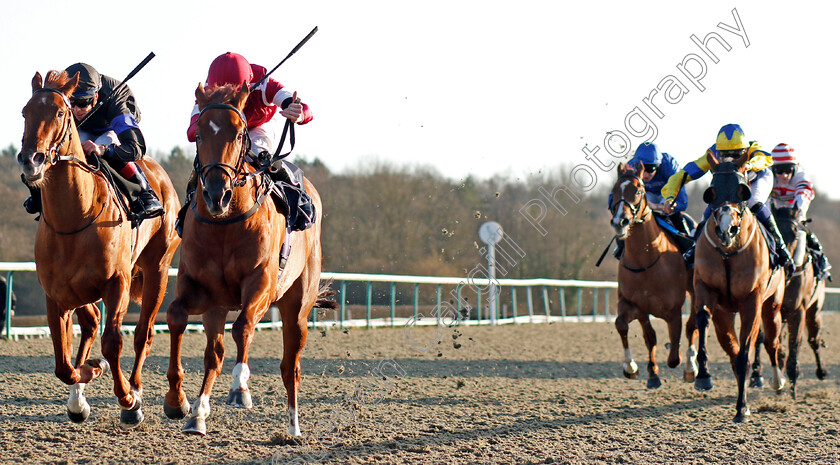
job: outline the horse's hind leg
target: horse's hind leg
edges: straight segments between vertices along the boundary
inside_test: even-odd
[[[287,393],[289,418],[288,429],[289,435],[296,437],[301,436],[298,414],[298,391],[301,377],[300,354],[305,345],[308,331],[307,322],[310,313],[315,302],[315,297],[318,293],[318,286],[319,282],[317,277],[310,277],[309,288],[304,291],[303,276],[300,276],[279,302],[283,324],[283,341],[284,345],[283,358],[281,364],[281,373]]]
[[[789,351],[785,366],[787,376],[790,382],[791,394],[793,399],[796,400],[796,385],[800,372],[798,359],[799,349],[801,346],[802,336],[804,329],[802,324],[804,319],[804,308],[799,308],[794,310],[788,318],[788,325],[789,339],[788,343]]]
[[[638,375],[638,367],[636,363],[633,359],[632,352],[630,351],[628,337],[629,327],[629,323],[635,319],[635,310],[631,304],[620,297],[617,306],[617,317],[615,323],[616,330],[619,334],[622,344],[624,350],[623,355],[624,359],[623,364],[623,372],[624,376],[630,379],[635,379]]]
[[[656,362],[656,355],[657,343],[656,334],[649,320],[649,315],[642,315],[639,319],[643,332],[643,337],[649,354],[649,358],[647,367],[648,371],[647,389],[653,389],[661,387],[661,382],[659,376],[659,368]]]
[[[822,302],[818,301],[806,310],[806,325],[808,333],[808,342],[814,353],[816,364],[816,375],[818,379],[823,380],[829,375],[823,364],[821,358],[821,353],[822,342],[821,335],[822,323],[821,312]]]
[[[210,397],[215,380],[221,372],[224,358],[224,347],[223,343],[224,329],[227,311],[219,308],[205,312],[202,316],[207,342],[204,355],[204,364],[205,372],[199,396],[192,406],[193,417],[189,418],[181,432],[206,435],[206,420],[210,412]]]
[[[762,310],[762,321],[765,334],[764,346],[770,360],[773,373],[773,379],[772,388],[776,391],[780,391],[783,389],[785,382],[781,367],[783,358],[781,348],[780,339],[780,335],[782,328],[782,319],[779,309],[779,305],[774,303],[771,298],[760,307]],[[797,337],[793,332],[790,336],[791,342]],[[795,353],[790,355],[795,358]],[[796,331],[799,332],[798,326]]]
[[[752,369],[749,385],[750,388],[764,388],[764,379],[762,375],[761,355],[760,346],[764,345],[765,337],[764,330],[760,328],[756,339],[754,355],[754,360],[751,367]]]
[[[166,291],[167,267],[150,271],[144,270],[142,280],[143,281],[141,311],[135,330],[134,339],[135,360],[129,380],[132,390],[136,392],[138,396],[142,394],[142,369],[150,351],[155,332],[154,328],[155,320]]]

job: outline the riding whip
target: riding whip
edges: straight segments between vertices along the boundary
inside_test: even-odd
[[[114,95],[118,93],[126,85],[127,81],[135,75],[152,60],[155,56],[154,52],[150,52],[143,60],[143,61],[134,68],[121,83],[116,86],[106,99],[97,103],[97,104],[82,120],[76,127],[79,128],[100,108],[106,105]]]
[[[266,79],[284,63],[288,59],[300,49],[318,30],[317,25],[304,39],[295,46],[293,50],[270,71],[263,76],[260,80],[250,86],[249,91],[252,92]]]
[[[604,250],[600,257],[596,263],[596,267],[599,267],[610,247],[615,239],[614,235]]]

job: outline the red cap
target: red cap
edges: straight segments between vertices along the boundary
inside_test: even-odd
[[[210,86],[218,86],[227,84],[240,85],[244,82],[250,85],[253,74],[250,63],[242,56],[231,51],[217,57],[211,64],[208,73],[207,84]]]

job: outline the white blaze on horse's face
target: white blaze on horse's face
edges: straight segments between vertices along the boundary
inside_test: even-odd
[[[730,247],[734,242],[741,225],[736,223],[737,210],[730,205],[724,205],[719,208],[717,213],[718,219],[718,224],[716,231],[718,237],[724,247]]]
[[[620,204],[626,204],[625,195],[625,191],[628,186],[632,186],[632,180],[624,180],[619,186],[619,198],[614,200],[618,205],[611,221],[611,224],[614,228],[616,237],[621,240],[625,239],[628,234],[631,216],[626,214],[627,209]]]
[[[217,135],[220,129],[221,129],[213,120],[209,121],[209,124],[215,135]]]

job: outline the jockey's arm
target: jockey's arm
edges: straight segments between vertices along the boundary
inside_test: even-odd
[[[685,165],[683,169],[678,171],[670,177],[667,183],[662,189],[661,193],[665,203],[666,213],[671,213],[675,208],[674,201],[679,202],[678,195],[684,196],[687,205],[687,197],[684,191],[680,191],[689,182],[697,179],[701,177],[708,171],[710,167],[705,153],[697,159]],[[685,175],[685,183],[682,182]]]

